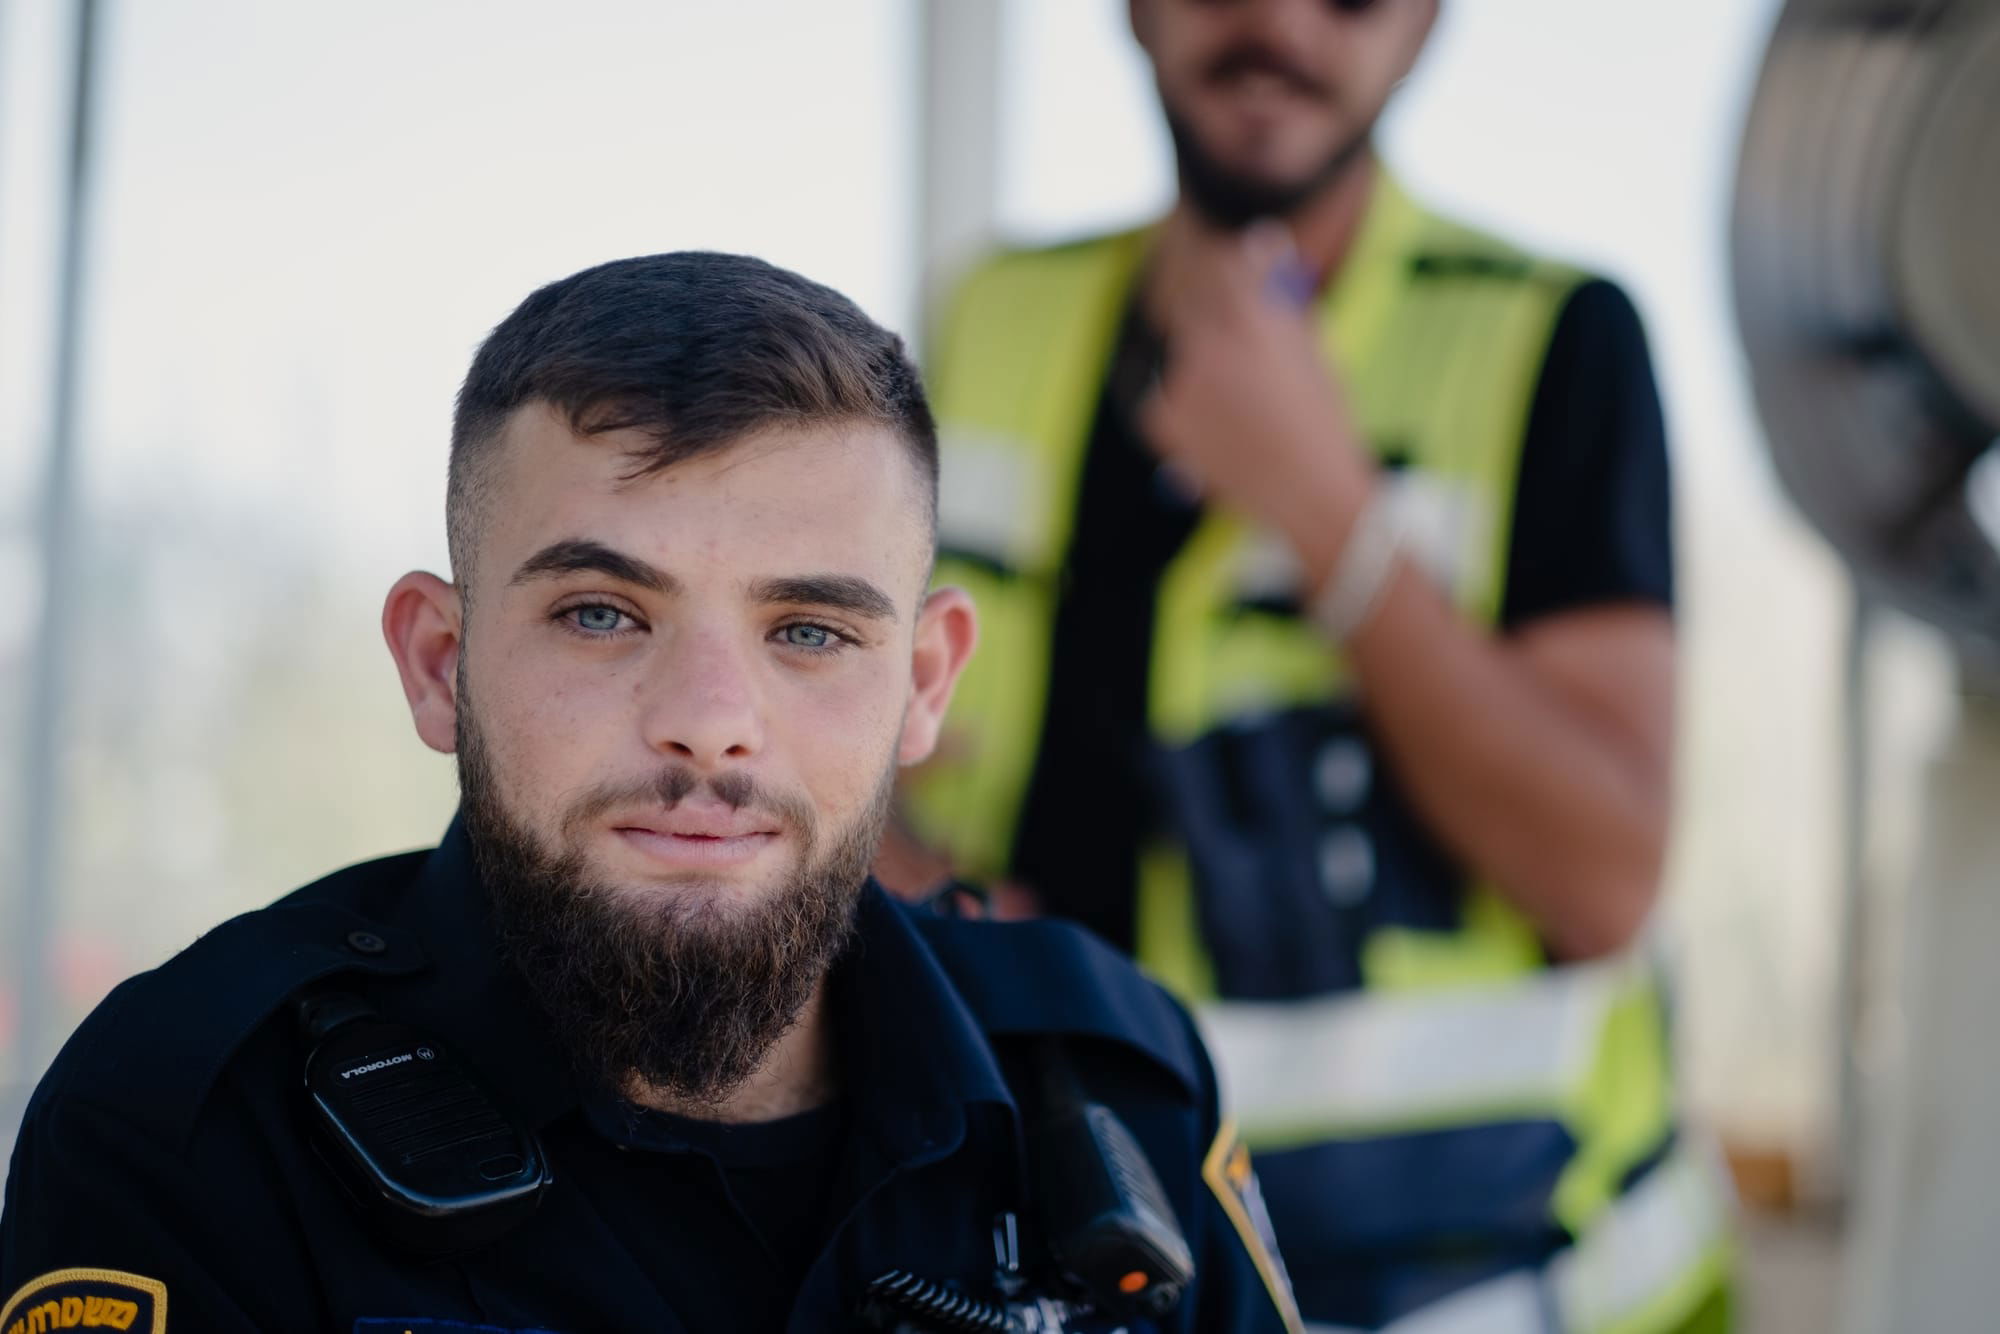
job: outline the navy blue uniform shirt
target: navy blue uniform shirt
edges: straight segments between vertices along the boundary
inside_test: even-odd
[[[1160,1177],[1197,1261],[1197,1278],[1172,1316],[1154,1325],[1085,1318],[1073,1330],[1276,1331],[1287,1327],[1255,1221],[1261,1212],[1244,1160],[1218,1122],[1213,1074],[1186,1014],[1127,963],[1074,927],[1052,921],[1005,925],[940,918],[899,905],[871,884],[859,903],[856,938],[828,987],[843,1096],[828,1116],[766,1137],[765,1150],[839,1155],[802,1172],[801,1208],[819,1214],[803,1233],[768,1189],[750,1210],[744,1166],[717,1127],[650,1116],[578,1086],[524,984],[495,952],[465,840],[455,824],[441,848],[354,866],[214,930],[164,966],[124,983],[82,1024],[35,1093],[16,1144],[0,1229],[0,1331],[78,1327],[242,1331],[816,1331],[848,1329],[869,1281],[897,1268],[992,1298],[994,1216],[1015,1209],[1035,1253],[1021,1131],[1024,1043],[1061,1034],[1099,1096],[1126,1121]],[[288,1002],[313,985],[335,985],[454,1047],[512,1113],[538,1132],[555,1177],[534,1217],[484,1249],[452,1262],[419,1263],[369,1229],[307,1142],[301,1085],[305,1049]]]

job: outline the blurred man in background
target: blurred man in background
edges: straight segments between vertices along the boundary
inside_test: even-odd
[[[1137,232],[992,259],[962,283],[941,324],[931,379],[945,439],[942,579],[973,591],[986,631],[935,758],[908,787],[909,838],[893,839],[881,867],[914,891],[934,876],[926,848],[1020,903],[1086,922],[1199,1003],[1230,1102],[1258,1159],[1284,1255],[1307,1319],[1347,1328],[1674,1331],[1728,1327],[1724,1207],[1708,1166],[1675,1132],[1664,1005],[1652,972],[1631,954],[1659,887],[1668,832],[1674,665],[1668,473],[1660,407],[1639,318],[1617,287],[1431,215],[1401,191],[1371,151],[1371,130],[1434,26],[1437,0],[1131,0],[1132,29],[1150,59],[1179,162],[1180,196],[1164,221]]]

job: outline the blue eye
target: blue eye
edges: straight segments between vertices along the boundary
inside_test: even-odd
[[[785,626],[781,632],[785,642],[794,647],[815,650],[824,650],[834,647],[838,637],[826,627],[808,623],[799,623]]]
[[[570,614],[579,628],[590,633],[605,634],[612,633],[619,629],[624,613],[613,607],[602,605],[590,605],[570,609]]]

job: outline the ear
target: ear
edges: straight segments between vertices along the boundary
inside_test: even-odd
[[[1127,0],[1128,20],[1134,38],[1138,45],[1150,55],[1150,0]]]
[[[977,619],[970,596],[960,589],[949,587],[931,591],[920,610],[914,639],[912,665],[913,692],[905,713],[903,732],[898,754],[898,763],[905,766],[922,762],[933,750],[957,680],[977,642]]]
[[[432,574],[413,571],[399,579],[386,597],[382,620],[383,635],[397,666],[418,735],[430,748],[446,754],[456,750],[457,666],[463,635],[462,608],[457,588]]]

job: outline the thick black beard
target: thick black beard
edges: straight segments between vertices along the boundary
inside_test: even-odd
[[[498,947],[525,979],[584,1084],[622,1094],[632,1077],[687,1103],[714,1106],[743,1085],[798,1017],[851,938],[856,904],[888,815],[894,767],[886,771],[869,808],[821,852],[809,813],[780,803],[805,850],[794,882],[745,910],[689,900],[634,904],[638,896],[590,878],[579,852],[550,852],[507,811],[499,795],[487,748],[461,691],[457,750],[464,828],[489,899]],[[656,788],[668,806],[700,784],[688,770],[676,767],[661,775]],[[739,807],[756,799],[754,787],[740,781],[709,784],[720,798]]]
[[[1265,218],[1282,219],[1295,213],[1347,171],[1369,149],[1373,126],[1337,149],[1319,168],[1291,182],[1273,182],[1252,177],[1225,167],[1201,145],[1192,127],[1168,108],[1165,116],[1174,148],[1181,193],[1205,219],[1218,228],[1235,232]]]

